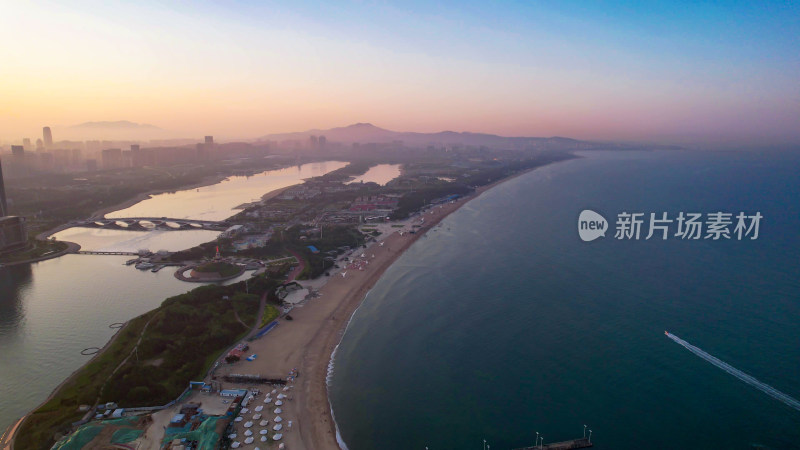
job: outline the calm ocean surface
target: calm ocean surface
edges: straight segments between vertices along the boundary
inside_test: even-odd
[[[533,445],[539,431],[548,443],[582,436],[584,423],[593,431],[593,440],[599,449],[750,448],[800,448],[800,412],[770,397],[698,357],[664,336],[665,329],[792,397],[800,397],[800,153],[607,152],[545,167],[500,185],[460,209],[403,255],[385,274],[356,313],[336,354],[330,389],[331,402],[343,439],[350,449],[481,449],[485,438],[494,450]],[[762,212],[759,240],[706,241],[656,240],[616,241],[611,230],[606,238],[585,244],[577,236],[577,215],[587,207],[605,215],[612,227],[619,212],[703,212]]]

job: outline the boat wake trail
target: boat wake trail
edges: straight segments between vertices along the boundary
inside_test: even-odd
[[[668,332],[665,332],[666,336],[696,355],[724,371],[757,389],[793,408],[800,411],[800,402],[792,397],[764,383],[726,363],[695,346]]]

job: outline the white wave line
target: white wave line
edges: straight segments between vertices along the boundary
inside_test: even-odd
[[[672,340],[681,345],[691,352],[733,376],[793,408],[800,411],[800,402],[792,397],[772,387],[737,369],[697,347],[683,340],[677,336],[667,332],[666,335]]]

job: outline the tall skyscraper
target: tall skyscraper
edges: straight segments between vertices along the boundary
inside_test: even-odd
[[[27,241],[28,237],[24,218],[9,216],[1,163],[0,164],[0,252],[12,251],[23,248],[27,245]]]
[[[24,138],[23,141],[23,147],[26,149],[24,150],[30,151],[32,148],[31,139],[29,138]]]
[[[0,217],[8,216],[8,212],[6,196],[4,185],[2,169],[2,163],[0,160]]]
[[[51,148],[53,145],[53,140],[52,133],[50,127],[43,127],[43,136],[44,144],[46,148]]]
[[[102,150],[101,154],[102,162],[103,169],[107,170],[112,169],[117,169],[123,166],[122,150],[118,148],[111,149]]]
[[[211,146],[215,143],[214,142],[213,136],[205,136],[205,143],[207,146]]]
[[[23,161],[25,157],[25,153],[24,146],[18,145],[12,145],[11,148],[12,154],[14,158],[14,159],[18,160]]]
[[[326,140],[327,141],[325,136],[319,136],[318,141],[318,147],[321,149],[325,148],[326,144]]]
[[[36,144],[36,150],[38,151],[42,151],[44,148],[44,144],[42,140],[43,139],[37,139]]]

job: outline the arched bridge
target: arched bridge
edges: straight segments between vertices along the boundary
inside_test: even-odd
[[[138,231],[163,230],[203,230],[224,231],[231,226],[224,222],[204,220],[186,219],[177,219],[162,217],[132,217],[130,218],[111,218],[89,219],[82,221],[73,222],[73,226],[82,227]]]

